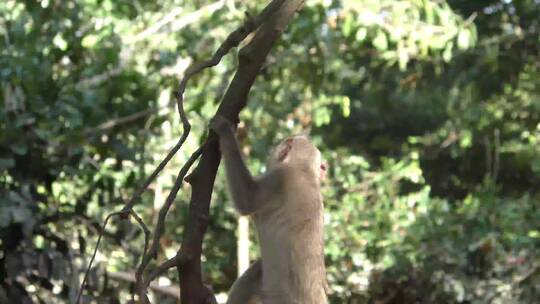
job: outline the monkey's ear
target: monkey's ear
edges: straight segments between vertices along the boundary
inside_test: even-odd
[[[279,162],[284,162],[292,148],[293,139],[291,138],[287,138],[279,148],[280,149],[278,152],[278,156],[277,158]]]

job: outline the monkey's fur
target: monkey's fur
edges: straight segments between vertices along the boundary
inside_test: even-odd
[[[326,274],[324,262],[323,217],[323,208],[319,185],[325,174],[326,167],[322,162],[321,153],[305,135],[298,135],[282,141],[270,154],[266,173],[254,179],[243,161],[231,123],[221,116],[217,116],[209,123],[212,130],[218,134],[221,152],[225,163],[226,174],[234,205],[240,214],[252,216],[257,229],[262,259],[253,264],[234,284],[229,293],[228,304],[326,304]]]

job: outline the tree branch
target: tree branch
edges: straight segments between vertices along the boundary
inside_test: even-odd
[[[148,109],[141,111],[122,117],[114,119],[109,120],[95,127],[86,129],[84,132],[84,136],[89,136],[98,133],[104,132],[118,126],[124,125],[133,122],[151,115],[158,112],[162,109],[168,106],[164,106],[162,107],[157,107]]]
[[[189,14],[178,19],[175,18],[183,12],[183,8],[179,7],[173,10],[167,14],[162,18],[143,31],[136,35],[132,40],[128,41],[128,43],[134,43],[143,40],[152,35],[156,33],[162,28],[166,25],[170,23],[172,28],[171,32],[177,31],[195,22],[199,19],[205,14],[210,14],[216,11],[224,6],[226,2],[225,0],[221,0],[214,3],[209,4]]]
[[[100,243],[104,233],[100,233],[97,240],[94,250],[94,251],[89,262],[89,264],[86,269],[81,285],[77,294],[77,296],[76,303],[80,303],[81,295],[82,297],[82,292],[87,280],[89,273],[91,269],[91,266],[96,257],[99,246]],[[109,214],[106,218],[104,222],[101,231],[105,231],[107,225],[109,220],[114,216],[117,216],[122,214],[123,213],[121,210],[120,212],[116,212]]]
[[[150,289],[154,291],[174,298],[178,300],[180,299],[179,295],[179,291],[177,287],[173,286],[161,286],[156,283],[149,284]],[[115,280],[120,281],[131,283],[135,283],[135,276],[133,273],[123,272],[117,271],[119,272],[107,272],[107,276]]]
[[[139,294],[145,294],[147,286],[151,282],[143,280],[143,274],[151,259],[155,259],[156,258],[159,245],[159,239],[160,239],[164,229],[166,216],[174,201],[188,171],[201,154],[203,147],[199,147],[192,155],[181,169],[171,190],[168,195],[164,204],[160,210],[153,237],[152,243],[149,250],[146,250],[147,247],[145,243],[145,250],[142,256],[142,260],[135,275],[137,286],[139,290]]]

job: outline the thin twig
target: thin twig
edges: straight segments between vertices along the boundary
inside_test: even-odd
[[[156,267],[151,273],[148,278],[148,282],[152,282],[156,277],[165,272],[169,269],[175,267],[180,266],[187,260],[184,256],[183,254],[177,254],[172,258],[167,260],[161,264]]]
[[[92,135],[96,133],[100,133],[121,125],[127,124],[133,122],[151,115],[158,112],[162,109],[168,107],[166,106],[160,107],[152,108],[137,112],[120,118],[112,119],[101,124],[95,127],[86,129],[83,133],[85,137],[86,136]]]
[[[148,187],[159,174],[177,152],[182,146],[186,138],[182,137],[168,153],[167,155],[160,163],[152,173],[146,180],[142,186],[137,189],[135,193],[131,196],[130,200],[124,205],[123,211],[128,212],[132,209],[136,201]]]
[[[168,195],[164,204],[160,210],[153,237],[152,243],[148,252],[145,251],[141,263],[136,272],[136,278],[137,282],[142,282],[142,276],[151,259],[156,258],[160,239],[164,229],[166,216],[172,205],[183,182],[186,175],[193,164],[201,155],[203,146],[201,146],[194,152],[178,173],[175,183]],[[147,287],[148,282],[145,282],[141,286]]]
[[[179,294],[179,289],[175,286],[161,286],[154,283],[149,285],[149,288],[155,291],[160,293],[174,298],[178,300],[180,299]],[[135,278],[133,273],[117,271],[118,272],[107,272],[107,275],[112,279],[131,283],[135,283]]]
[[[239,45],[239,43],[245,39],[249,34],[258,29],[264,20],[270,16],[282,5],[285,0],[277,0],[271,2],[259,15],[252,17],[246,14],[246,19],[240,27],[228,35],[228,36],[216,51],[211,59],[196,63],[187,69],[184,77],[181,81],[176,94],[178,106],[183,102],[183,96],[188,80],[194,75],[207,68],[217,65],[226,54],[233,48]]]
[[[82,282],[78,292],[77,297],[76,303],[79,303],[82,293],[83,290],[93,263],[97,254],[98,249],[100,243],[103,236],[103,233],[99,233],[99,234],[94,250],[93,254],[89,262],[89,264],[87,268]],[[118,212],[114,212],[108,215],[105,220],[102,227],[102,231],[105,231],[105,229],[107,225],[109,220],[114,216],[125,214],[124,210]]]
[[[167,24],[171,23],[172,32],[177,31],[193,23],[199,19],[205,14],[210,14],[216,11],[224,6],[226,1],[222,0],[217,2],[209,4],[180,18],[175,20],[177,16],[183,12],[183,8],[180,7],[172,10],[172,11],[146,29],[135,36],[132,40],[128,41],[128,43],[132,43],[140,41],[145,39],[156,33]]]
[[[142,256],[143,256],[147,253],[150,235],[150,231],[147,226],[144,222],[138,215],[137,213],[132,210],[131,210],[130,214],[132,215],[139,224],[143,230],[144,236],[144,247]]]

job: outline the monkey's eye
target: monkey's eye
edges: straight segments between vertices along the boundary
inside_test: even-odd
[[[320,169],[324,171],[328,170],[327,169],[326,163],[325,165],[323,162],[320,166]]]

